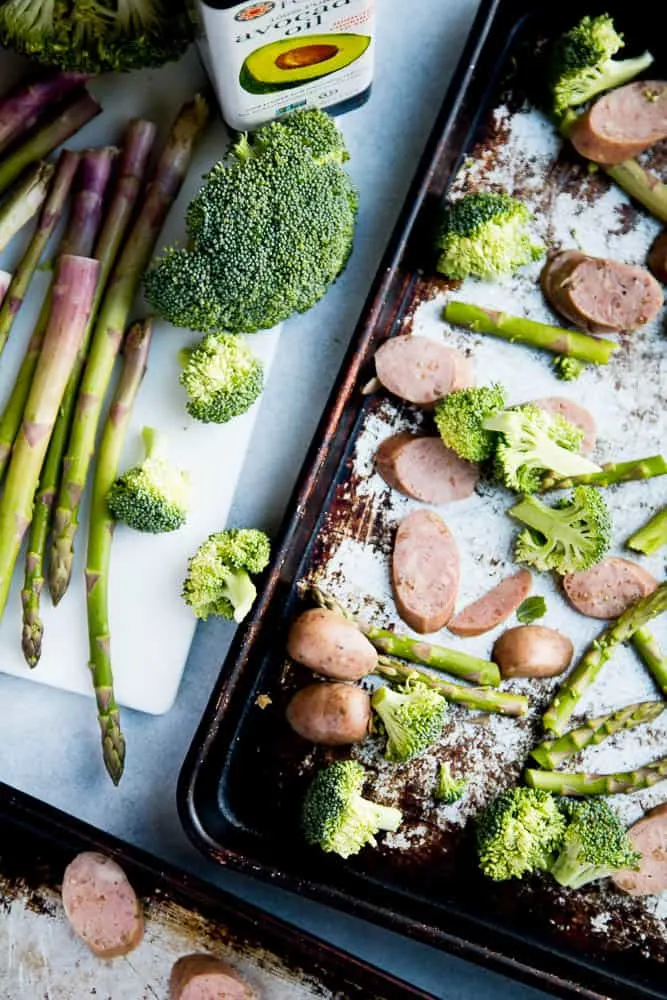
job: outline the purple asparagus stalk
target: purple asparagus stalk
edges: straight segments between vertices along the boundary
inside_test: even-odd
[[[39,212],[46,198],[53,173],[53,164],[38,163],[16,187],[0,207],[0,253],[4,249],[16,233]]]
[[[54,72],[36,81],[19,86],[0,100],[0,153],[31,129],[48,110],[63,99],[73,90],[82,86],[89,78],[85,74],[73,72]]]

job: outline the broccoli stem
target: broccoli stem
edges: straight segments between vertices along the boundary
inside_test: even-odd
[[[542,769],[555,769],[576,753],[590,745],[598,745],[613,734],[634,728],[657,718],[667,706],[663,701],[649,701],[629,705],[621,709],[600,717],[585,719],[581,725],[557,739],[545,741],[531,751],[531,755]]]
[[[667,462],[662,454],[650,457],[622,462],[605,464],[599,472],[563,478],[559,478],[552,473],[544,476],[539,492],[555,489],[569,488],[580,485],[592,485],[600,487],[606,487],[616,483],[646,479],[667,474]]]
[[[4,193],[18,178],[27,167],[44,158],[78,131],[88,122],[100,113],[102,109],[98,102],[84,89],[75,93],[51,115],[47,123],[39,126],[19,146],[0,161],[0,194]]]
[[[631,159],[615,165],[602,166],[603,170],[611,177],[622,190],[641,204],[655,217],[663,222],[667,222],[667,185],[661,182],[659,178],[643,167],[635,160]]]
[[[93,482],[85,573],[90,665],[96,698],[104,764],[114,784],[118,784],[123,772],[125,756],[125,741],[120,728],[119,709],[114,696],[108,611],[109,572],[114,524],[107,506],[106,497],[118,474],[118,467],[131,413],[146,368],[152,329],[152,320],[145,320],[134,325],[127,333],[123,347],[123,366],[101,439]]]
[[[0,206],[0,252],[2,252],[17,232],[38,213],[47,196],[54,169],[52,163],[38,163]]]
[[[648,629],[641,627],[633,635],[631,641],[634,648],[653,677],[663,695],[667,696],[667,660],[653,634]]]
[[[657,513],[640,529],[629,538],[626,544],[628,548],[650,556],[667,544],[667,507]]]
[[[81,382],[63,467],[64,471],[55,508],[48,582],[53,601],[56,605],[65,593],[71,576],[74,540],[78,525],[79,506],[85,487],[101,410],[128,315],[167,214],[182,185],[190,163],[195,143],[206,124],[209,109],[205,99],[198,95],[181,109],[144,195],[140,210],[111,275],[99,309]]]
[[[71,151],[64,151],[61,155],[46,200],[43,205],[35,231],[15,272],[12,281],[0,308],[0,355],[3,351],[17,315],[22,305],[33,277],[43,253],[52,234],[60,220],[79,162],[79,155]]]
[[[616,646],[627,641],[644,625],[667,610],[667,583],[663,583],[652,593],[642,598],[635,604],[629,608],[615,621],[608,626],[589,647],[574,669],[560,686],[545,713],[543,719],[544,728],[558,736],[562,735],[580,699],[597,677],[600,671],[611,656]]]
[[[100,266],[94,259],[65,255],[58,262],[53,288],[53,301],[50,319],[25,409],[21,429],[15,441],[4,490],[0,499],[0,619],[4,613],[14,568],[22,540],[32,515],[33,497],[50,437],[64,390],[89,317]]]
[[[625,794],[655,785],[667,776],[667,757],[663,757],[629,772],[618,772],[610,774],[586,773],[572,773],[527,769],[524,776],[528,786],[558,795],[582,797],[589,795],[598,795]]]
[[[488,687],[467,687],[453,683],[416,669],[398,660],[381,656],[373,673],[394,684],[402,684],[408,681],[418,680],[439,693],[449,700],[469,708],[511,716],[524,716],[528,710],[529,704],[527,697],[504,692]]]
[[[516,341],[595,364],[607,364],[613,352],[620,347],[616,343],[567,329],[541,323],[522,317],[518,317],[472,304],[454,300],[447,303],[444,312],[444,320],[475,332],[493,335],[511,342]]]
[[[308,591],[309,596],[320,606],[341,615],[351,621],[360,629],[379,652],[401,658],[420,665],[447,672],[475,684],[497,687],[500,683],[500,673],[496,664],[470,655],[466,653],[398,634],[392,631],[371,626],[357,619],[343,608],[337,601],[316,587],[311,587]]]
[[[85,74],[73,72],[55,72],[41,79],[18,88],[0,100],[0,154],[34,126],[41,116],[74,89],[83,85],[89,77]]]

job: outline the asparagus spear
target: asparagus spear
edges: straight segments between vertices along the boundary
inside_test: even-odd
[[[476,684],[498,686],[500,682],[500,673],[496,664],[462,652],[419,640],[369,625],[357,619],[343,608],[337,601],[316,587],[310,587],[307,592],[318,605],[341,615],[354,623],[366,636],[378,651],[418,664],[447,672]]]
[[[42,115],[73,90],[82,86],[88,78],[85,74],[73,72],[55,72],[34,82],[18,87],[0,101],[0,153],[31,129]]]
[[[114,269],[100,307],[80,388],[64,464],[64,472],[55,509],[48,582],[52,599],[56,605],[65,593],[71,575],[74,539],[77,531],[79,507],[86,481],[101,409],[128,314],[168,211],[181,186],[190,163],[194,145],[207,121],[209,108],[204,96],[198,95],[181,110],[146,191],[141,209]]]
[[[2,252],[16,233],[39,212],[47,196],[54,168],[51,164],[42,162],[37,164],[27,175],[23,181],[16,187],[0,207],[0,252]]]
[[[50,238],[60,220],[79,162],[79,154],[66,150],[61,153],[48,195],[41,211],[36,229],[14,275],[6,296],[0,308],[0,355],[4,348],[16,317],[21,307],[33,276]]]
[[[134,325],[126,335],[123,348],[123,368],[101,438],[93,483],[86,566],[87,609],[91,673],[96,697],[104,763],[113,782],[117,785],[123,773],[125,754],[125,741],[120,728],[119,709],[114,697],[112,666],[110,654],[110,629],[108,615],[108,592],[109,570],[114,523],[108,511],[106,497],[117,476],[125,436],[133,405],[146,368],[152,325],[150,319]]]
[[[27,167],[45,157],[77,132],[89,121],[101,112],[100,104],[85,90],[76,92],[50,116],[50,120],[29,133],[23,142],[0,161],[0,194],[4,193],[17,179]]]
[[[531,755],[542,769],[555,769],[573,755],[589,745],[597,745],[613,734],[634,728],[657,718],[667,706],[666,702],[656,701],[650,701],[628,705],[621,709],[600,717],[587,719],[579,726],[557,739],[545,741],[531,751]]]
[[[22,540],[31,518],[34,493],[60,402],[89,317],[99,270],[98,262],[89,258],[66,255],[58,262],[53,291],[53,301],[50,319],[28,399],[21,428],[15,443],[0,504],[0,619],[6,605],[12,575]]]
[[[53,503],[59,480],[62,460],[76,400],[77,391],[97,308],[138,197],[143,172],[154,140],[156,129],[153,123],[137,120],[130,125],[122,154],[115,188],[95,250],[95,256],[100,262],[100,275],[87,328],[63,397],[37,490],[27,549],[24,584],[22,592],[23,612],[22,648],[28,665],[35,666],[41,655],[43,628],[40,612],[40,603],[44,580],[44,563]],[[72,216],[73,229],[70,238],[63,241],[66,246],[80,234],[83,242],[91,238],[91,229],[83,220],[77,221],[79,212],[75,210]],[[88,177],[89,185],[83,187],[87,203],[91,203],[92,181],[100,178],[95,172]],[[94,205],[98,219],[102,208],[102,192],[97,184],[98,198]],[[99,158],[94,163],[101,170],[106,170],[107,164]]]
[[[667,776],[667,757],[663,757],[631,771],[608,774],[588,773],[572,773],[527,769],[524,776],[527,784],[533,788],[550,792],[554,794],[568,796],[607,795],[632,792],[655,785]]]
[[[626,544],[628,548],[650,556],[667,544],[667,507],[657,513],[640,529],[629,538]]]
[[[595,364],[607,364],[612,354],[620,346],[616,343],[567,329],[541,323],[522,317],[517,317],[475,305],[454,300],[447,303],[444,312],[444,320],[479,333],[489,334],[513,342],[519,342]]]
[[[647,479],[667,474],[667,462],[662,454],[618,463],[606,463],[599,472],[565,478],[559,478],[553,474],[547,475],[543,478],[540,491],[569,488],[579,485],[592,485],[600,487],[607,487],[613,484],[630,481]]]
[[[438,692],[451,701],[469,708],[511,716],[524,716],[530,705],[526,696],[507,693],[490,687],[469,687],[453,683],[420,670],[392,658],[381,656],[373,673],[394,684],[403,684],[410,679],[417,679]]]
[[[1,305],[12,279],[12,275],[8,272],[0,269],[0,305]]]
[[[651,674],[663,694],[667,697],[667,660],[653,634],[647,628],[639,628],[633,635],[631,641],[633,646]]]
[[[611,656],[616,646],[627,641],[642,627],[651,620],[667,610],[667,583],[663,583],[652,593],[642,598],[635,604],[629,608],[600,635],[587,650],[574,669],[562,683],[545,713],[543,719],[545,729],[559,736],[563,734],[568,723],[580,699],[588,688],[596,679],[601,669]]]
[[[667,185],[661,182],[659,178],[639,164],[636,160],[631,159],[614,165],[603,165],[602,169],[612,178],[621,189],[644,206],[655,218],[667,223]]]

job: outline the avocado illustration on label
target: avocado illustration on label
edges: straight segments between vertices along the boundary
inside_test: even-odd
[[[370,45],[371,37],[364,35],[342,33],[338,34],[321,34],[282,39],[262,46],[248,55],[243,64],[240,74],[240,83],[243,89],[252,94],[263,94],[289,89],[326,76],[348,66],[361,57]]]

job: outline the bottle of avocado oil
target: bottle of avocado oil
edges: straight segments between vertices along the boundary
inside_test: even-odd
[[[241,3],[230,0],[197,0],[197,16],[199,23],[199,44],[204,62],[214,85],[226,124],[237,130],[248,130],[298,108],[317,106],[336,114],[358,107],[366,101],[370,93],[374,62],[375,0],[259,0]]]

